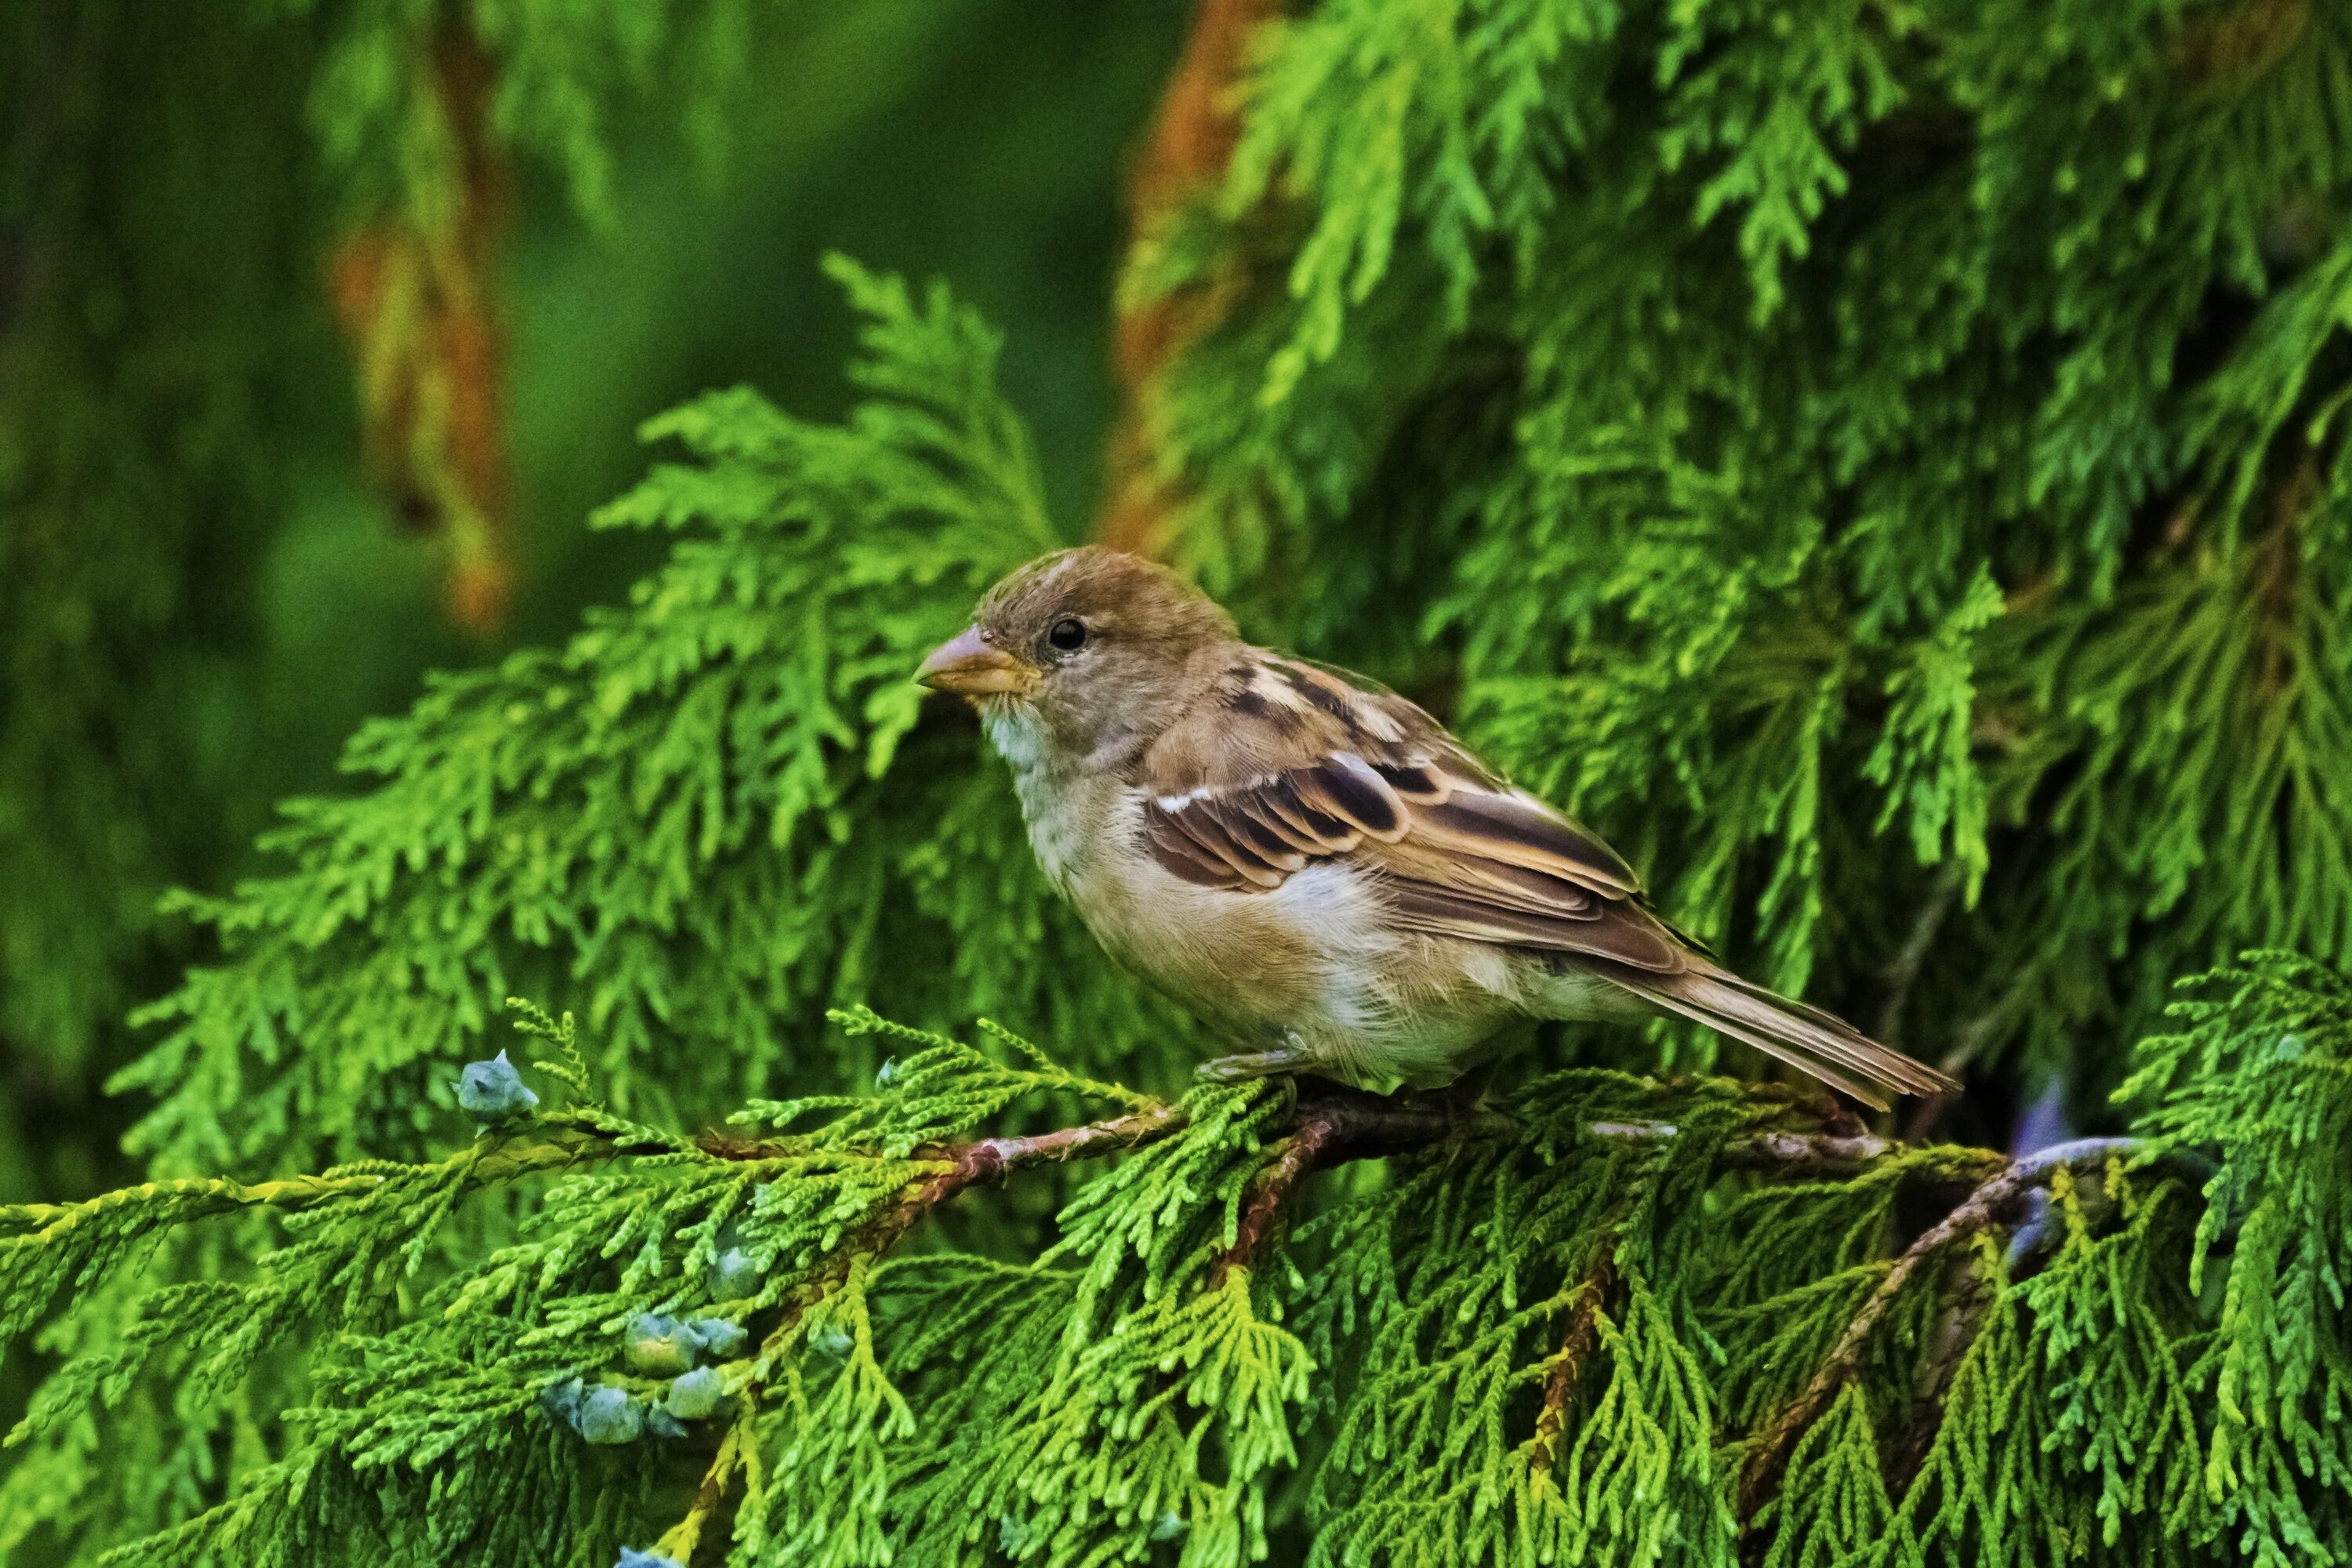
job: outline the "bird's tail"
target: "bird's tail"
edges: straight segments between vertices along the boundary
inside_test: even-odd
[[[1874,1109],[1887,1110],[1891,1094],[1926,1095],[1958,1091],[1958,1084],[1946,1074],[1874,1040],[1830,1013],[1782,996],[1714,966],[1697,963],[1681,973],[1620,972],[1611,977],[1658,1006],[1697,1021],[1769,1054]]]

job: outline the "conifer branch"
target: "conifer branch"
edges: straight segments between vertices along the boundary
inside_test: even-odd
[[[1302,1113],[1300,1123],[1277,1157],[1260,1178],[1255,1190],[1236,1227],[1234,1237],[1212,1270],[1207,1288],[1212,1293],[1220,1289],[1232,1270],[1249,1267],[1255,1252],[1276,1226],[1282,1207],[1297,1186],[1318,1164],[1339,1131],[1339,1119],[1320,1103]]]
[[[1181,1130],[1188,1119],[1181,1106],[1160,1105],[1148,1110],[1040,1134],[985,1138],[955,1144],[925,1146],[915,1151],[912,1158],[940,1163],[950,1167],[937,1179],[946,1183],[943,1197],[976,1182],[990,1181],[1034,1165],[1100,1157],[1142,1146]],[[805,1152],[805,1142],[793,1139],[749,1140],[709,1131],[696,1139],[697,1147],[718,1159],[751,1162],[787,1157]]]
[[[244,1183],[226,1178],[185,1178],[146,1183],[68,1204],[30,1203],[0,1206],[0,1242],[42,1241],[120,1209],[143,1208],[147,1228],[184,1223],[255,1207],[294,1214],[373,1194],[397,1176],[451,1173],[463,1167],[468,1185],[487,1185],[624,1154],[676,1152],[675,1146],[648,1136],[637,1140],[593,1124],[535,1124],[528,1136],[519,1134],[472,1144],[434,1165],[418,1166],[389,1162],[364,1162],[347,1168],[257,1183]]]
[[[1600,1315],[1618,1282],[1615,1257],[1618,1235],[1613,1224],[1601,1231],[1590,1250],[1574,1290],[1559,1347],[1549,1364],[1542,1406],[1528,1451],[1532,1473],[1549,1473],[1556,1460],[1574,1391],[1597,1339]]]
[[[756,1404],[746,1400],[740,1416],[730,1424],[698,1487],[685,1516],[657,1542],[656,1551],[678,1563],[691,1563],[706,1527],[724,1504],[751,1441],[750,1433]]]
[[[1257,1195],[1277,1205],[1298,1180],[1321,1166],[1412,1152],[1444,1142],[1507,1142],[1525,1131],[1515,1118],[1496,1109],[1466,1109],[1444,1097],[1378,1096],[1329,1084],[1303,1094],[1283,1134],[1291,1141]],[[1191,1118],[1180,1102],[1037,1134],[991,1137],[915,1149],[909,1158],[942,1165],[915,1201],[925,1206],[950,1198],[965,1188],[1041,1165],[1101,1158],[1142,1147],[1184,1131]],[[1927,1152],[1920,1146],[1867,1132],[1811,1132],[1769,1129],[1730,1139],[1717,1152],[1719,1167],[1795,1179],[1850,1175],[1893,1156]],[[754,1140],[709,1131],[695,1139],[696,1147],[715,1158],[751,1163],[807,1154],[806,1142],[790,1138]],[[1992,1150],[1949,1144],[1933,1149],[1951,1177],[1980,1184],[2009,1168],[2006,1157]],[[1602,1121],[1585,1129],[1593,1138],[1638,1143],[1672,1140],[1681,1131],[1672,1122]],[[1242,1223],[1267,1224],[1252,1207]]]
[[[2089,1138],[2063,1143],[2010,1162],[1921,1236],[1890,1267],[1803,1390],[1771,1421],[1753,1451],[1742,1475],[1738,1513],[1743,1523],[1752,1520],[1774,1489],[1799,1442],[1843,1386],[1858,1373],[1875,1329],[1917,1272],[1956,1241],[2002,1224],[2024,1196],[2060,1172],[2104,1165],[2112,1160],[2131,1158],[2147,1151],[2143,1141],[2127,1138]]]

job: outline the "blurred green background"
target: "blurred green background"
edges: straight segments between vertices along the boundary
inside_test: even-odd
[[[130,1173],[113,1150],[128,1111],[101,1090],[137,1037],[125,1018],[202,951],[184,921],[156,910],[167,888],[224,890],[250,868],[274,799],[331,786],[340,745],[363,718],[405,706],[427,668],[466,666],[569,631],[584,605],[614,599],[655,556],[657,541],[584,529],[585,515],[644,472],[637,422],[701,389],[744,382],[813,416],[838,410],[852,322],[816,263],[830,249],[916,277],[946,275],[1006,333],[1005,384],[1035,427],[1053,504],[1066,520],[1093,504],[1112,406],[1109,290],[1124,226],[1119,182],[1181,43],[1184,9],[1139,0],[875,0],[847,7],[656,4],[612,25],[614,78],[591,107],[523,95],[488,120],[504,161],[490,280],[503,327],[510,600],[494,627],[461,628],[447,599],[451,534],[365,463],[370,412],[332,303],[338,247],[389,214],[430,231],[436,128],[404,94],[396,60],[431,5],[275,1],[203,7],[11,0],[0,13],[0,1199],[80,1194]],[[534,8],[517,6],[507,47],[527,58]]]
[[[1958,1475],[2005,1477],[1982,1537],[2188,1562],[2352,1540],[2352,1458],[2313,1468],[2347,1401],[2342,1329],[2352,1100],[2337,983],[2297,964],[2258,966],[2249,996],[2193,1037],[2163,1037],[2173,984],[2252,945],[2352,966],[2352,13],[2296,0],[983,5],[968,0],[0,0],[0,1198],[436,1157],[464,1134],[449,1093],[458,1066],[513,1042],[502,996],[576,1010],[613,1110],[687,1127],[772,1086],[838,1089],[909,1042],[824,1024],[846,1002],[909,1026],[1005,1018],[1091,1072],[1169,1089],[1207,1042],[1104,963],[1014,828],[1015,805],[955,706],[905,677],[973,595],[1042,542],[1036,493],[1074,535],[1156,548],[1234,608],[1244,627],[1423,698],[1512,775],[1581,814],[1646,871],[1663,910],[1776,985],[1966,1076],[1965,1100],[1906,1108],[1908,1139],[2039,1148],[2078,1129],[2212,1147],[2221,1161],[2200,1220],[2172,1198],[2119,1205],[2065,1243],[2074,1284],[1895,1267],[1885,1342],[1844,1316],[1908,1232],[1902,1156],[1775,1211],[1787,1247],[1720,1252],[1687,1222],[1713,1205],[1661,1163],[1602,1212],[1532,1165],[1496,1188],[1496,1214],[1568,1194],[1572,1229],[1481,1241],[1467,1206],[1339,1268],[1265,1269],[1247,1290],[1193,1296],[1192,1263],[1062,1294],[1060,1251],[908,1342],[925,1430],[954,1436],[845,1461],[891,1498],[809,1506],[841,1538],[971,1513],[944,1550],[1080,1540],[1089,1518],[1190,1558],[1138,1501],[1219,1488],[1306,1556],[1318,1470],[1395,1521],[1501,1496],[1507,1404],[1580,1397],[1531,1302],[1626,1287],[1574,1530],[1664,1531],[1729,1562],[1726,1471],[1776,1405],[1834,1392],[1774,1559],[1853,1561],[1897,1506],[1882,1446],[1902,1448],[1906,1486],[1940,1419]],[[168,1187],[54,1220],[15,1251],[0,1431],[54,1357],[39,1439],[0,1458],[0,1561],[83,1561],[298,1478],[322,1448],[310,1393],[438,1413],[440,1381],[400,1379],[492,1319],[610,1311],[604,1263],[625,1241],[480,1317],[383,1274],[287,1329],[347,1259],[389,1270],[394,1225],[365,1198],[280,1274],[275,1217],[255,1215],[102,1277],[91,1247],[142,1247]],[[1096,1237],[1149,1233],[1154,1260],[1230,1222],[1261,1122],[1223,1122],[1202,1158],[1087,1189],[1058,1184],[967,1211],[887,1315],[1040,1254],[1057,1213]],[[1245,1340],[1263,1371],[1333,1293],[1443,1275],[1489,1392],[1410,1439],[1466,1363],[1415,1329],[1313,1355],[1297,1479],[1223,1453],[1288,1454],[1282,1394],[1244,1421],[1195,1420],[1158,1341],[1200,1380]],[[418,1563],[437,1542],[528,1522],[508,1460],[416,1463],[404,1488],[340,1493],[268,1538],[221,1534],[239,1563],[308,1560],[310,1522],[431,1508]],[[612,1510],[599,1475],[661,1480],[636,1455],[597,1473],[538,1453],[557,1527]],[[439,1232],[435,1278],[496,1263],[521,1202]],[[1508,1069],[1632,1062],[1622,1032],[1562,1032]],[[1675,1073],[1762,1064],[1660,1031],[1654,1058]],[[1121,192],[1163,91],[1133,244]],[[649,458],[639,422],[712,388]],[[2052,1432],[2108,1457],[2053,1479]],[[1112,273],[1129,405],[1113,435]],[[1981,1263],[2001,1256],[1989,1207],[1963,1226]]]

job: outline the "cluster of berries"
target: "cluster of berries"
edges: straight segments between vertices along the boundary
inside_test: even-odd
[[[486,1127],[528,1112],[539,1104],[539,1097],[523,1081],[503,1049],[494,1058],[469,1063],[463,1068],[455,1091],[460,1108]]]
[[[629,1371],[641,1378],[667,1379],[667,1386],[657,1396],[643,1396],[624,1386],[604,1383],[592,1387],[576,1375],[542,1388],[540,1404],[548,1415],[593,1445],[615,1446],[635,1442],[648,1433],[663,1437],[683,1436],[689,1424],[716,1415],[728,1397],[727,1381],[719,1365],[735,1358],[748,1345],[748,1330],[731,1320],[709,1317],[685,1320],[643,1313],[630,1317],[624,1330],[624,1358]],[[530,1112],[540,1101],[502,1050],[495,1058],[467,1064],[455,1087],[459,1107],[486,1128]],[[714,1261],[708,1280],[713,1298],[725,1302],[756,1295],[761,1276],[755,1259],[740,1246],[728,1246]],[[656,1552],[624,1547],[615,1568],[684,1568],[677,1560]]]
[[[641,1377],[667,1379],[667,1386],[657,1397],[645,1398],[625,1387],[608,1384],[589,1386],[576,1375],[550,1385],[540,1394],[542,1409],[591,1444],[612,1446],[632,1443],[649,1432],[665,1438],[684,1436],[688,1424],[715,1415],[728,1396],[726,1379],[717,1364],[736,1357],[748,1342],[748,1331],[740,1324],[718,1317],[682,1320],[640,1313],[629,1319],[623,1340],[627,1368]]]

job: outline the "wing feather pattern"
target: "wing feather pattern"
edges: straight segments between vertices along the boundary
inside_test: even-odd
[[[1866,1037],[1830,1014],[1774,994],[1724,970],[1649,910],[1634,870],[1601,840],[1542,802],[1496,778],[1416,705],[1315,666],[1254,650],[1143,758],[1137,782],[1147,794],[1141,830],[1147,848],[1165,869],[1189,883],[1244,892],[1269,890],[1314,862],[1344,858],[1376,876],[1395,920],[1410,931],[1573,958],[1637,994],[1790,1062],[1856,1100],[1884,1108],[1886,1091],[1933,1094],[1955,1088],[1948,1078]]]

